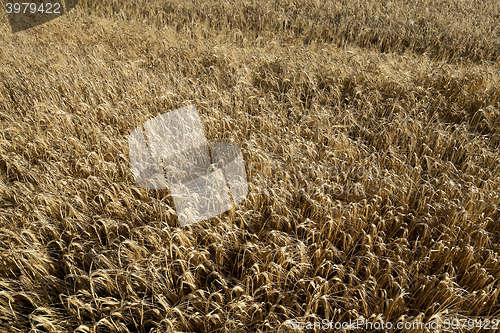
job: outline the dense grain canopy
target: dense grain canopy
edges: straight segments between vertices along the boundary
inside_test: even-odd
[[[13,35],[5,17],[0,25],[0,331],[4,332],[262,332],[293,331],[283,323],[292,319],[302,322],[341,322],[363,318],[371,321],[404,322],[499,317],[500,185],[500,39],[499,30],[500,7],[496,1],[288,1],[82,1],[70,13],[43,25]],[[250,193],[236,208],[215,218],[180,228],[169,189],[146,189],[136,186],[129,161],[128,136],[135,128],[167,111],[195,104],[208,142],[233,142],[242,149]],[[466,326],[441,331],[467,331]],[[336,331],[316,327],[310,332]]]

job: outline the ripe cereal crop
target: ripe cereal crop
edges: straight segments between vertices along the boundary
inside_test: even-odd
[[[68,14],[28,30],[12,33],[6,17],[0,17],[0,331],[6,332],[300,332],[284,323],[290,320],[306,322],[363,320],[393,322],[465,319],[490,320],[500,317],[500,38],[498,1],[426,0],[367,1],[260,0],[238,1],[179,1],[83,0]],[[136,186],[130,166],[127,136],[139,125],[163,113],[191,104],[196,105],[206,137],[210,142],[233,142],[242,149],[250,192],[242,203],[225,214],[181,228],[169,189],[146,189]],[[444,329],[440,332],[481,332],[481,326]],[[302,331],[323,332],[319,327]],[[403,332],[424,332],[415,328]]]

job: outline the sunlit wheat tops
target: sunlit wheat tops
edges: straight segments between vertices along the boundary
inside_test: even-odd
[[[5,21],[1,24],[0,77],[0,324],[2,332],[289,332],[286,320],[342,322],[361,318],[383,322],[467,319],[494,319],[500,317],[499,295],[500,103],[498,16],[500,8],[496,2],[434,1],[353,2],[277,1],[99,1],[84,0],[65,17],[14,35]],[[225,214],[181,228],[170,189],[146,189],[136,186],[129,159],[128,136],[136,127],[166,112],[191,104],[196,105],[207,142],[232,142],[241,148],[250,190],[245,200]],[[440,332],[480,332],[480,328],[444,329]],[[337,331],[315,327],[311,332]]]

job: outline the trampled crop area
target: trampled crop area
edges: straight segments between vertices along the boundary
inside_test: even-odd
[[[0,323],[1,332],[334,332],[337,328],[298,328],[288,323],[346,322],[358,319],[389,322],[439,321],[441,332],[480,332],[500,317],[500,27],[500,7],[497,1],[326,1],[167,1],[83,1],[67,15],[35,28],[12,34],[6,18],[2,17],[0,36]],[[193,103],[197,107],[206,137],[210,142],[233,142],[241,148],[246,167],[249,194],[239,206],[217,217],[181,228],[169,190],[142,189],[136,185],[130,166],[127,137],[137,126],[161,114]],[[387,332],[423,332],[422,328],[392,329]],[[445,321],[456,320],[460,327],[444,327]]]

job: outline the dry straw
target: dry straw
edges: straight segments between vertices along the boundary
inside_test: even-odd
[[[63,18],[15,35],[2,22],[0,60],[0,323],[3,332],[287,332],[286,320],[343,322],[358,319],[411,322],[417,320],[492,319],[500,317],[499,300],[499,129],[498,17],[500,8],[495,1],[477,2],[427,0],[412,2],[275,1],[217,2],[195,1],[81,1],[80,5]],[[149,190],[136,187],[128,159],[127,137],[134,128],[161,113],[194,103],[199,111],[207,141],[235,142],[243,151],[250,191],[245,201],[232,212],[180,229],[169,190]],[[478,327],[442,331],[481,331]]]

